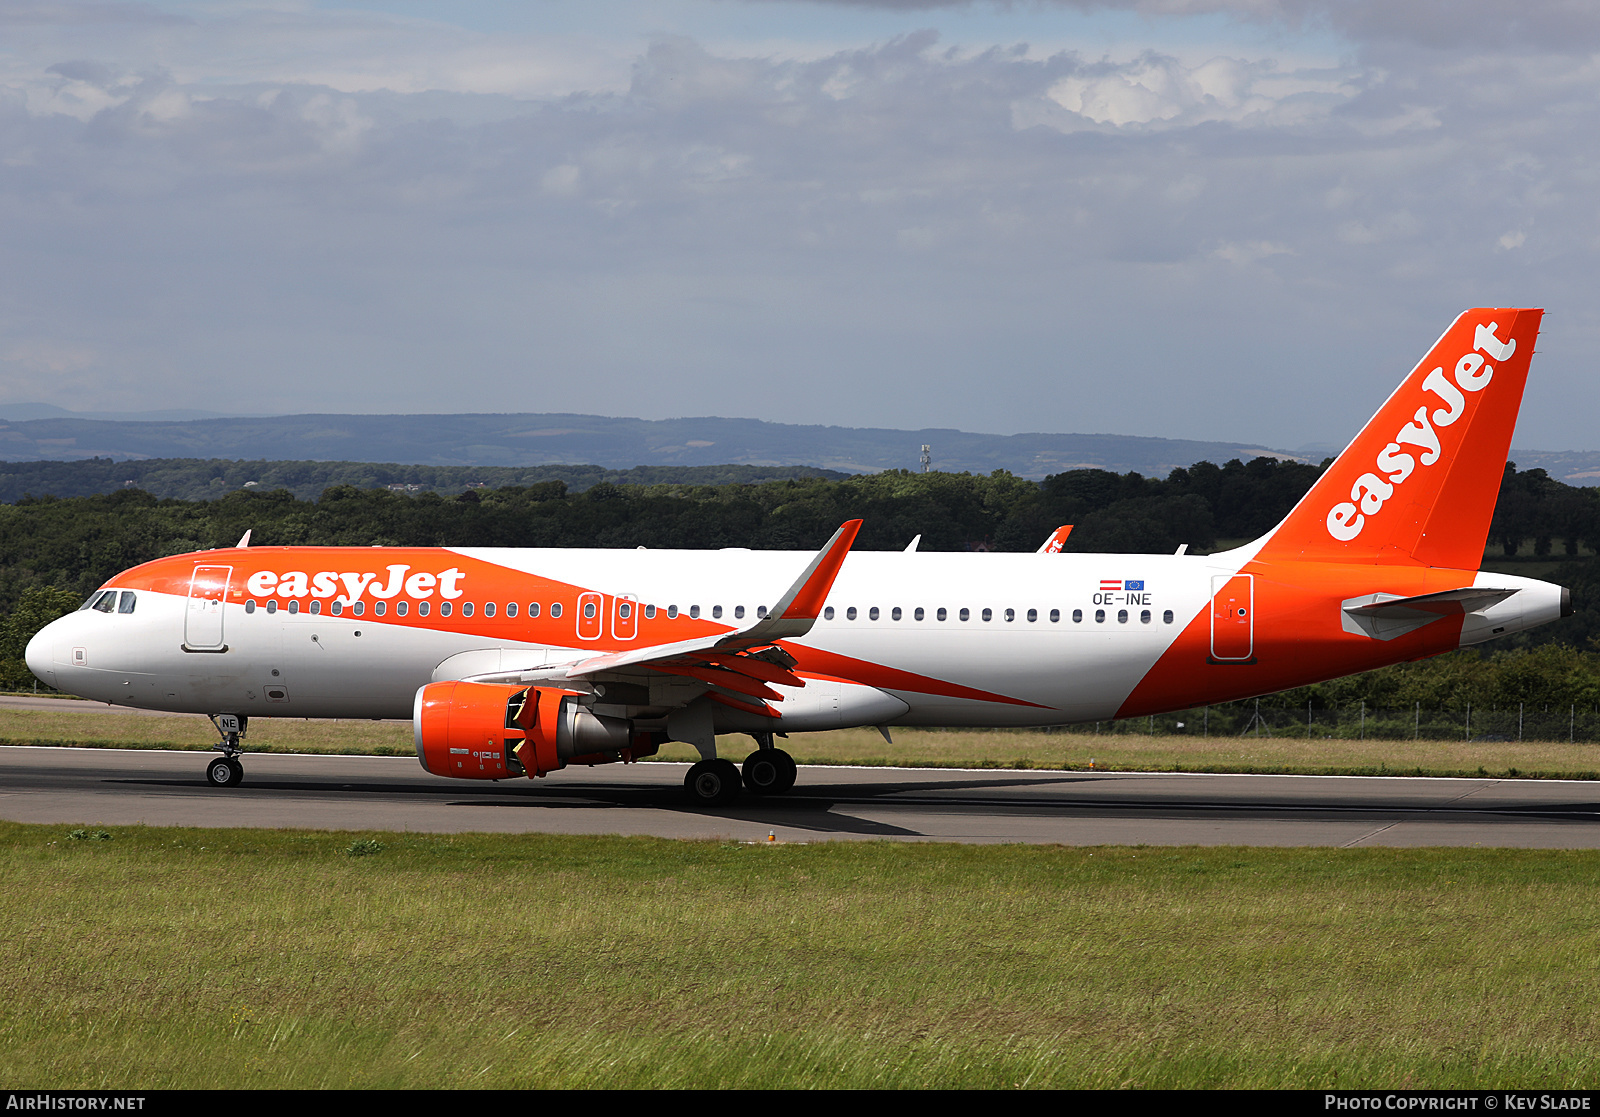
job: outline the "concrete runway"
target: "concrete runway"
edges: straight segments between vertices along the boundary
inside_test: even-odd
[[[802,767],[795,791],[776,799],[746,798],[732,807],[710,810],[691,808],[681,789],[686,765],[661,763],[570,769],[541,780],[453,781],[430,776],[411,758],[245,755],[246,782],[234,790],[213,789],[203,778],[209,753],[0,747],[0,818],[21,822],[455,832],[470,831],[617,834],[760,841],[772,833],[782,842],[869,839],[1010,843],[1296,846],[1497,846],[1539,848],[1600,848],[1600,783],[1578,781],[1262,776]]]

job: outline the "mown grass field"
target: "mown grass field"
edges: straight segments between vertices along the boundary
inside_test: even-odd
[[[1040,768],[1160,771],[1440,775],[1600,778],[1600,744],[1556,742],[1393,741],[1293,736],[1189,736],[1005,730],[957,731],[894,729],[892,745],[870,728],[818,734],[798,734],[781,743],[802,763],[899,766]],[[217,738],[206,719],[191,715],[156,716],[110,711],[97,707],[59,712],[0,708],[0,744],[65,744],[99,747],[209,749]],[[410,723],[257,719],[251,723],[247,743],[252,751],[414,755]],[[723,737],[723,753],[739,761],[753,746],[747,737]],[[674,742],[664,747],[657,759],[691,761],[698,757],[691,747]]]
[[[1592,1087],[1600,1065],[1600,854],[1573,851],[1421,850],[1086,849],[857,843],[773,847],[613,838],[114,829],[104,841],[64,826],[0,825],[0,1078],[16,1088],[309,1087]]]

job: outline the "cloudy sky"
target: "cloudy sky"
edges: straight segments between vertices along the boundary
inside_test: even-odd
[[[1297,445],[1347,440],[1459,310],[1486,303],[1548,308],[1517,442],[1547,449],[1600,449],[1600,6],[1583,0],[1015,0],[1011,3],[813,0],[371,0],[367,2],[0,0],[0,402],[38,401],[93,411],[191,407],[231,413],[553,411],[658,417],[712,414],[839,425],[1124,433]]]

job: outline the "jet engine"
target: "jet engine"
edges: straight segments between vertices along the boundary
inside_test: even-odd
[[[497,780],[515,776],[541,777],[570,763],[591,764],[630,761],[654,753],[660,745],[655,735],[634,732],[628,720],[596,715],[580,703],[581,693],[561,689],[447,681],[428,684],[417,692],[414,709],[414,736],[419,762],[432,774],[457,778]]]

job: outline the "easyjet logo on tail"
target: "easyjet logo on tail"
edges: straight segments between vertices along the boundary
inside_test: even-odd
[[[1442,365],[1432,370],[1422,383],[1423,391],[1434,393],[1445,406],[1430,413],[1428,404],[1423,405],[1375,457],[1376,472],[1365,472],[1351,485],[1350,500],[1336,505],[1327,513],[1326,524],[1330,536],[1344,543],[1354,539],[1361,533],[1367,517],[1377,514],[1399,486],[1411,476],[1419,463],[1425,467],[1434,465],[1441,456],[1440,428],[1451,426],[1466,412],[1466,393],[1478,393],[1490,383],[1495,370],[1479,352],[1500,363],[1509,359],[1517,347],[1514,339],[1501,343],[1496,336],[1497,322],[1476,325],[1472,349],[1456,362],[1453,378],[1447,378]],[[1403,448],[1414,447],[1421,452],[1415,455]]]

